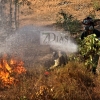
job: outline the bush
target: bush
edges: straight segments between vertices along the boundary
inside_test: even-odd
[[[93,5],[93,8],[98,11],[99,9],[100,11],[100,1],[98,0],[94,0],[92,1]]]
[[[85,65],[91,69],[91,67],[89,66],[92,66],[92,70],[94,66],[95,67],[95,69],[98,63],[98,57],[100,56],[98,56],[100,53],[100,48],[99,50],[100,44],[100,42],[98,38],[97,39],[95,34],[90,34],[92,35],[87,35],[89,36],[85,37],[80,46],[80,48],[79,48],[82,55],[84,57]]]
[[[80,32],[78,31],[80,30],[81,26],[80,22],[71,15],[70,14],[66,14],[62,9],[58,14],[57,18],[56,23],[57,26],[63,28],[65,32],[66,31],[70,31],[70,32],[72,35],[78,33],[76,32]]]

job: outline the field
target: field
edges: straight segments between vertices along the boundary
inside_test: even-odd
[[[64,24],[60,23],[61,27],[58,27],[59,25],[60,20],[59,18],[63,17],[58,13],[62,11],[67,14],[72,16],[77,22],[80,27],[76,28],[74,24],[69,24],[73,30],[68,29],[71,33],[72,39],[75,44],[73,47],[77,45],[77,40],[79,37],[83,29],[82,28],[81,21],[87,16],[91,16],[94,18],[100,19],[100,1],[98,0],[93,1],[93,0],[81,0],[32,0],[34,1],[28,0],[29,5],[21,5],[19,8],[19,28],[15,32],[2,34],[3,33],[2,29],[0,32],[0,40],[1,38],[0,45],[0,53],[4,52],[8,54],[8,55],[12,55],[15,53],[17,57],[21,58],[24,63],[24,66],[26,70],[26,72],[21,74],[10,73],[9,69],[6,68],[8,73],[16,79],[18,80],[14,82],[14,83],[7,86],[2,86],[2,82],[0,79],[0,100],[100,100],[100,75],[95,75],[87,70],[84,64],[84,62],[75,60],[69,60],[68,64],[64,65],[66,66],[61,66],[52,70],[47,70],[48,66],[50,67],[54,62],[51,61],[52,54],[56,49],[53,48],[47,45],[41,45],[39,36],[41,32],[46,31],[64,31],[66,34],[65,28],[62,27],[66,24]],[[6,12],[5,17],[8,13],[9,9],[6,8],[10,5],[7,3],[5,8],[4,11]],[[0,55],[0,71],[2,71],[2,58]],[[9,59],[9,56],[7,60],[8,66],[9,64],[12,69],[12,64]],[[100,22],[98,22],[98,26],[96,28],[100,30]],[[71,23],[74,20],[70,20],[69,16],[68,19]],[[74,32],[73,31],[74,29],[79,30]],[[18,62],[14,64],[20,65],[21,66]],[[59,47],[64,49],[64,46]],[[75,57],[77,57],[77,52],[76,55]],[[70,55],[68,52],[68,56]],[[16,65],[14,68],[16,69]],[[71,46],[70,44],[69,49]],[[4,68],[3,71],[5,72]],[[6,66],[5,63],[4,66]]]

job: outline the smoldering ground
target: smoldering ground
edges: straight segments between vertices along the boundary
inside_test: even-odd
[[[54,50],[59,51],[57,50],[63,51],[67,53],[72,53],[77,52],[77,44],[76,44],[69,38],[68,37],[68,41],[64,43],[60,43],[56,41],[53,41],[48,44],[49,45],[41,44],[41,37],[42,39],[41,34],[43,32],[51,32],[51,31],[56,33],[55,29],[45,27],[41,27],[32,25],[27,25],[29,26],[25,26],[16,31],[17,32],[13,34],[6,38],[4,42],[0,45],[0,53],[6,53],[11,55],[15,55],[19,57],[24,60],[26,64],[30,66],[34,66],[40,64],[40,65],[45,63],[46,62],[52,63],[50,61],[51,58],[52,60],[52,54]]]

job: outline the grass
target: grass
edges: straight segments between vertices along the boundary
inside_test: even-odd
[[[98,10],[96,11],[100,10],[100,1],[98,0],[94,0],[96,1],[92,0],[94,10]]]
[[[58,68],[54,70],[50,71],[48,75],[45,75],[45,70],[43,67],[39,66],[34,67],[34,68],[27,66],[27,73],[20,76],[19,75],[19,80],[16,85],[12,86],[8,89],[7,88],[1,89],[0,90],[0,100],[100,100],[100,89],[99,91],[100,85],[100,76],[97,77],[95,76],[91,73],[86,71],[86,69],[82,63],[73,62],[71,61],[64,67]],[[75,30],[78,26],[75,25],[79,25],[77,20],[72,19],[70,15],[67,15],[65,12],[65,17],[63,16],[59,17],[62,19],[57,21],[59,22],[60,20],[60,25],[64,26],[66,26],[64,28],[65,30],[69,29],[73,34],[77,32],[78,30],[77,31]],[[53,8],[55,7],[52,2],[50,3],[49,1],[49,4],[52,4],[51,7],[46,8],[49,9],[51,12],[55,10]],[[44,12],[43,10],[42,12],[43,14],[47,14],[43,7]],[[39,3],[41,7],[41,5],[43,4]],[[55,0],[56,2],[54,3],[57,3],[57,1]],[[55,12],[56,13],[57,13],[56,9]],[[38,4],[37,9],[39,6]],[[41,14],[42,13],[38,14],[41,15]],[[67,26],[68,24],[68,27],[66,27]],[[45,4],[46,6],[46,3]]]
[[[100,82],[99,81],[99,77],[96,77],[92,75],[92,73],[87,72],[83,64],[82,63],[70,62],[64,67],[61,67],[57,69],[50,71],[49,70],[49,74],[45,75],[45,69],[42,67],[28,68],[26,74],[19,77],[20,80],[19,81],[17,84],[18,85],[12,86],[12,87],[8,89],[0,90],[0,100],[99,100],[100,98],[100,91],[98,90]]]

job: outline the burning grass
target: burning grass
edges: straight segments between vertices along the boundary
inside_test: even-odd
[[[82,64],[73,62],[69,62],[67,65],[67,66],[56,69],[48,72],[41,66],[37,66],[33,68],[32,67],[30,68],[27,67],[27,72],[24,74],[20,76],[19,81],[18,83],[17,81],[17,85],[13,85],[10,89],[2,90],[0,92],[0,99],[3,100],[99,100],[100,98],[100,90],[97,89],[100,88],[100,76],[96,77],[90,73],[86,71],[84,66]]]
[[[15,84],[18,80],[17,77],[18,79],[18,75],[19,75],[26,72],[26,69],[24,67],[24,63],[20,60],[16,59],[13,57],[9,56],[6,54],[5,54],[1,56],[0,59],[0,88],[9,88],[10,86]]]

